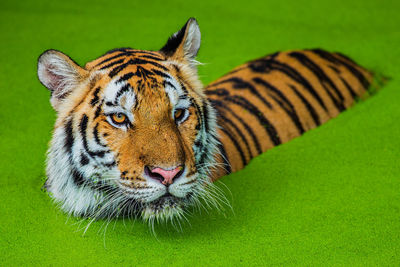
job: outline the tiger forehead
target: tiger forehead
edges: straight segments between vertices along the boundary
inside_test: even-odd
[[[150,88],[159,88],[165,86],[166,80],[180,79],[180,70],[178,66],[166,60],[165,56],[158,52],[142,50],[135,50],[127,48],[122,48],[107,53],[103,56],[87,64],[86,68],[94,72],[101,73],[103,83],[106,83],[112,80],[119,84],[130,83],[133,88],[138,89],[145,87]]]
[[[185,79],[185,73],[175,62],[167,60],[164,55],[158,52],[139,50],[135,50],[127,48],[123,48],[108,53],[92,62],[88,63],[86,67],[91,69],[94,73],[98,73],[100,77],[97,82],[93,82],[93,88],[101,88],[105,97],[104,102],[114,106],[121,104],[123,99],[131,99],[130,107],[137,107],[145,102],[171,105],[177,108],[187,108],[192,104],[190,99],[192,95],[190,82]]]
[[[163,64],[166,60],[165,56],[159,52],[143,50],[136,50],[128,48],[122,48],[113,50],[98,58],[86,64],[86,69],[91,70],[105,70],[114,71],[114,73],[110,73],[110,75],[116,75],[123,70],[128,67],[132,65],[140,65],[146,69],[151,70],[152,68],[161,69],[168,72],[168,67]]]

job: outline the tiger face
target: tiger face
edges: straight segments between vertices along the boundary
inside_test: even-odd
[[[181,30],[171,36],[164,47],[159,51],[147,51],[124,48],[113,50],[81,67],[63,53],[53,50],[46,51],[39,57],[38,74],[41,83],[51,91],[51,103],[58,115],[47,159],[47,177],[46,188],[64,211],[72,215],[98,218],[125,215],[140,216],[146,220],[167,220],[182,215],[187,206],[194,204],[202,197],[208,198],[207,191],[211,183],[210,170],[216,154],[218,154],[215,115],[214,111],[203,92],[203,87],[197,76],[195,59],[200,45],[200,32],[196,19],[190,19]]]

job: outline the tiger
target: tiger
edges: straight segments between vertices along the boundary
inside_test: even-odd
[[[369,94],[375,75],[340,53],[332,53],[320,49],[279,52],[248,62],[236,68],[207,86],[203,86],[196,71],[199,63],[196,59],[200,46],[201,36],[200,29],[196,19],[190,18],[181,29],[168,38],[164,46],[158,51],[123,48],[113,49],[82,67],[67,55],[57,50],[48,50],[42,53],[38,60],[38,79],[51,93],[50,102],[57,115],[46,159],[46,181],[44,186],[53,200],[66,214],[78,217],[99,219],[128,216],[146,221],[170,221],[184,217],[192,207],[212,204],[218,207],[221,198],[214,184],[219,178],[242,169],[256,156],[272,148],[295,138],[335,117]]]

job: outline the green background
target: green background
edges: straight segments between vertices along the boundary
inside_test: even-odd
[[[1,1],[0,6],[0,191],[0,265],[122,265],[304,265],[400,265],[400,61],[400,36],[399,1],[324,1],[316,0],[298,1],[228,1],[224,3],[213,0],[191,2],[185,1],[82,1]],[[220,179],[232,192],[227,194],[235,211],[195,213],[179,234],[171,227],[156,227],[157,239],[153,235],[142,221],[112,221],[104,235],[104,221],[94,222],[84,236],[82,229],[87,223],[66,216],[53,205],[46,193],[40,190],[45,176],[44,167],[45,153],[56,115],[49,104],[49,93],[39,82],[36,75],[36,60],[42,51],[52,48],[63,51],[82,65],[112,48],[125,46],[156,50],[162,47],[168,36],[181,27],[192,16],[197,18],[202,32],[202,45],[198,59],[205,64],[198,69],[205,85],[243,62],[278,50],[319,47],[345,53],[363,65],[393,78],[379,93],[317,129],[254,159],[244,170]]]

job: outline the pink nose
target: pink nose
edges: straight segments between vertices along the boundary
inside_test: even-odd
[[[182,166],[178,166],[178,167],[168,170],[161,168],[157,167],[151,170],[149,176],[155,179],[161,180],[161,183],[165,185],[167,185],[172,184],[174,179],[178,177],[182,174],[183,167]],[[158,175],[162,177],[162,179],[159,179]]]

